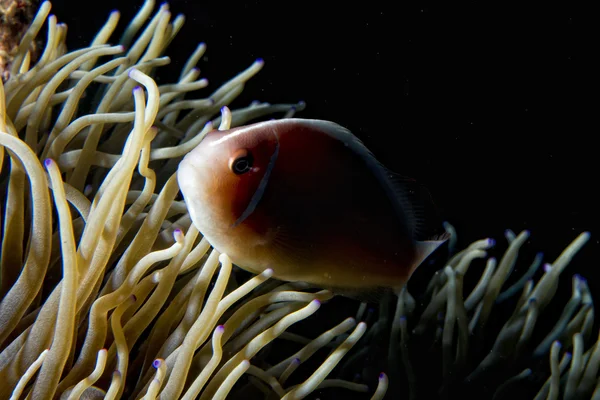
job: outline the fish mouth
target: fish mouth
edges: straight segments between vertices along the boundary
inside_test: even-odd
[[[185,175],[192,173],[194,171],[188,171],[193,167],[189,165],[190,163],[186,156],[180,163],[177,172],[177,180],[179,188],[185,199],[186,195],[185,193],[188,187],[190,187],[191,179]]]
[[[177,181],[179,189],[187,206],[188,210],[191,215],[195,205],[193,200],[196,194],[200,194],[200,186],[199,184],[202,180],[201,174],[198,173],[198,169],[191,160],[184,158],[180,163],[177,172]]]

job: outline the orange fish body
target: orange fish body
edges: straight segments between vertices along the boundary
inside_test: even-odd
[[[198,229],[218,251],[226,253],[238,267],[257,273],[271,267],[276,278],[289,281],[305,281],[319,286],[347,291],[360,291],[379,288],[401,289],[415,269],[443,240],[419,242],[414,239],[415,217],[405,191],[354,135],[339,125],[322,120],[284,119],[264,122],[225,131],[211,131],[201,143],[184,158],[178,169],[178,181],[193,222]]]

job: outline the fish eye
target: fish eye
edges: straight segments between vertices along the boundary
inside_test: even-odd
[[[253,165],[253,159],[252,155],[249,151],[245,149],[238,150],[231,158],[229,164],[230,170],[236,174],[236,175],[240,175],[250,171]]]

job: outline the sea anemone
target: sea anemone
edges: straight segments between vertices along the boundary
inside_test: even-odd
[[[442,266],[422,289],[413,280],[400,295],[382,302],[377,310],[300,282],[288,283],[273,280],[269,269],[254,277],[234,267],[226,254],[220,254],[194,229],[174,176],[179,160],[213,128],[224,129],[276,114],[288,118],[305,105],[256,103],[230,112],[228,106],[263,65],[261,59],[202,99],[189,96],[209,86],[196,67],[207,47],[201,43],[185,65],[177,82],[158,86],[153,77],[170,59],[162,55],[185,21],[181,15],[173,19],[166,3],[151,17],[155,1],[147,0],[115,46],[107,45],[120,17],[114,11],[89,47],[66,52],[66,27],[49,15],[50,3],[43,3],[12,58],[7,82],[0,86],[0,196],[3,200],[0,275],[0,398],[65,399],[125,398],[206,399],[241,398],[303,398],[320,389],[338,387],[347,399],[351,390],[371,399],[436,396],[455,397],[471,387],[473,393],[500,396],[516,386],[545,398],[599,396],[600,342],[589,348],[594,319],[593,301],[584,278],[573,277],[573,295],[552,327],[540,319],[553,301],[561,272],[590,235],[583,232],[539,277],[540,256],[520,279],[511,278],[517,256],[530,233],[506,233],[509,245],[500,262],[487,254],[493,251],[493,240],[480,240],[454,255],[452,241],[448,258],[437,255]],[[32,63],[32,46],[47,19],[48,33],[44,50],[37,62]],[[478,274],[476,265],[486,259],[484,270]],[[333,317],[315,319],[318,310]]]
[[[170,398],[224,398],[242,374],[247,373],[267,381],[281,397],[286,393],[281,383],[249,361],[262,349],[293,324],[312,315],[332,293],[311,291],[299,284],[266,285],[271,269],[240,283],[227,256],[212,249],[191,224],[184,203],[177,200],[178,190],[175,173],[178,161],[215,125],[223,129],[278,112],[290,117],[303,104],[275,105],[260,102],[232,112],[225,107],[242,92],[245,82],[262,69],[261,59],[203,99],[186,99],[186,94],[208,86],[195,66],[207,48],[201,43],[183,68],[179,82],[158,86],[151,77],[157,68],[170,62],[161,56],[182,25],[182,15],[172,20],[168,5],[164,4],[143,28],[155,5],[148,0],[126,29],[117,46],[106,45],[117,24],[120,14],[114,11],[89,47],[66,53],[66,27],[49,15],[50,2],[43,3],[21,42],[12,63],[9,80],[0,89],[0,155],[11,171],[3,170],[2,195],[4,206],[2,239],[0,325],[0,382],[0,398],[28,393],[34,399],[55,398],[144,396]],[[327,332],[312,348],[319,348],[346,331],[352,332],[304,384],[286,390],[289,399],[306,394],[328,382],[323,379],[365,331],[365,324],[349,319]],[[30,66],[30,47],[47,18],[48,26],[47,44],[38,62]]]

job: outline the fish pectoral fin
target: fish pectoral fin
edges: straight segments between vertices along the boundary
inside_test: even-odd
[[[276,254],[277,262],[287,265],[299,265],[311,263],[314,258],[314,252],[317,250],[314,243],[310,239],[308,235],[304,235],[284,225],[280,225],[275,228],[273,237],[271,240],[271,245]]]

